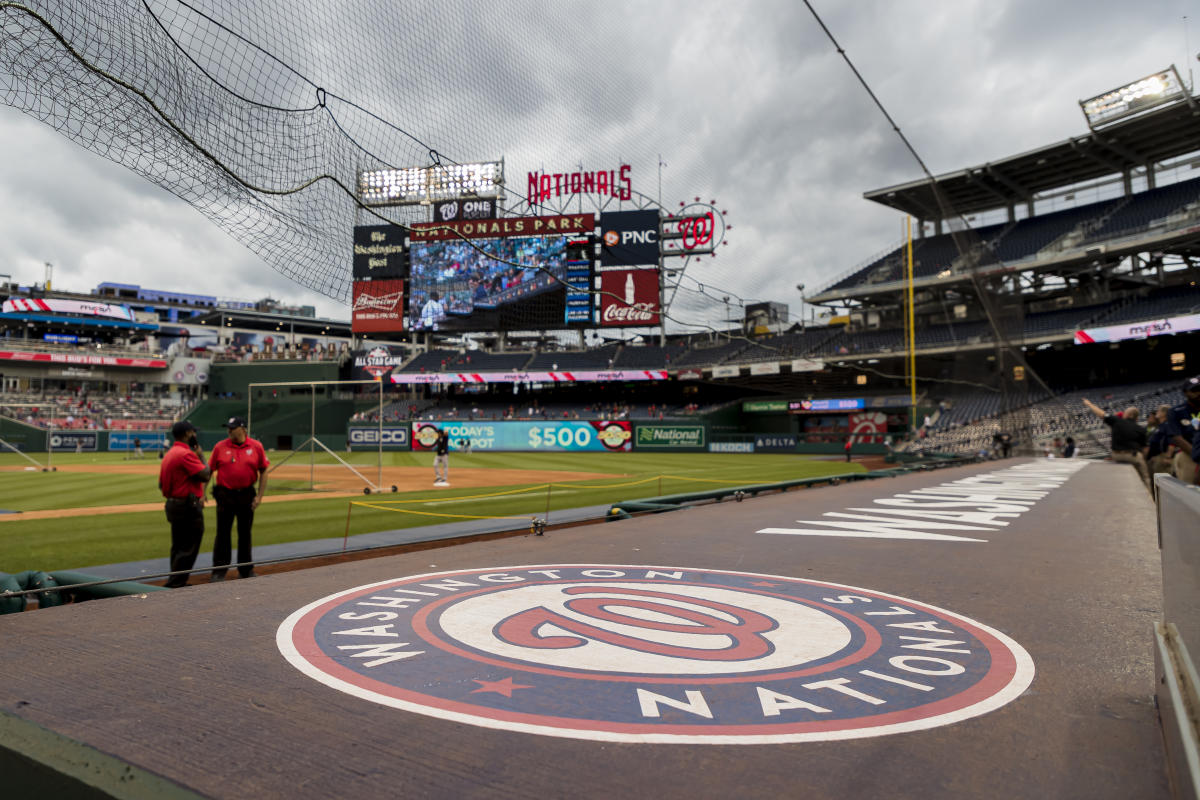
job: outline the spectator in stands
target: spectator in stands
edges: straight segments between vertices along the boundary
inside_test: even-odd
[[[1065,444],[1061,452],[1061,456],[1064,458],[1073,458],[1076,453],[1076,444],[1074,438],[1069,436],[1065,440]]]
[[[1113,461],[1133,464],[1139,476],[1148,489],[1152,489],[1144,454],[1147,444],[1146,430],[1136,422],[1140,413],[1136,406],[1130,406],[1119,416],[1108,413],[1084,397],[1083,403],[1091,412],[1101,418],[1111,429],[1111,448]]]
[[[1197,465],[1194,446],[1199,438],[1196,431],[1200,423],[1200,375],[1186,380],[1182,388],[1185,396],[1184,402],[1170,409],[1165,425],[1168,442],[1179,448],[1172,460],[1172,473],[1177,479],[1192,485],[1198,484]]]
[[[1170,474],[1172,470],[1171,455],[1172,445],[1169,440],[1167,422],[1171,409],[1169,405],[1162,404],[1150,416],[1148,423],[1148,449],[1147,454],[1149,471],[1152,476],[1158,473],[1165,473]]]

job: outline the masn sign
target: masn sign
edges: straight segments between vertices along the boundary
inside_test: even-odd
[[[706,441],[704,425],[641,425],[636,428],[635,439],[635,449],[704,449]]]

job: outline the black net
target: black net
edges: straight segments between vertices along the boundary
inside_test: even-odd
[[[0,101],[37,118],[88,150],[123,165],[191,204],[275,269],[301,285],[346,303],[351,297],[350,259],[353,227],[385,221],[406,225],[431,219],[425,205],[366,210],[355,201],[356,177],[362,170],[499,160],[536,170],[552,159],[563,168],[586,158],[593,164],[635,163],[644,187],[651,184],[664,148],[675,162],[665,176],[668,195],[709,191],[691,134],[644,123],[632,126],[625,87],[655,70],[647,40],[617,35],[628,21],[585,4],[439,2],[406,4],[331,1],[299,4],[280,0],[33,0],[23,3],[0,2]],[[711,272],[686,282],[676,305],[678,315],[702,323],[719,318],[717,293],[695,289],[700,281],[733,283],[731,275]],[[526,193],[525,175],[513,173],[507,183],[505,204],[516,210]],[[554,322],[535,307],[532,324]]]

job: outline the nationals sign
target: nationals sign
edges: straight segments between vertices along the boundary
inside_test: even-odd
[[[657,268],[644,269],[619,269],[600,272],[600,324],[604,327],[656,326],[660,324],[660,303],[659,272]]]
[[[1031,683],[1035,669],[1028,654],[1006,635],[956,614],[912,600],[865,589],[775,575],[673,567],[610,565],[539,565],[422,574],[356,587],[316,600],[290,615],[277,630],[277,646],[286,660],[314,680],[367,701],[448,720],[493,728],[572,738],[625,742],[748,744],[849,739],[933,728],[984,714],[1017,698]]]

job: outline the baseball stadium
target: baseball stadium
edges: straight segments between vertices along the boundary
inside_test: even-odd
[[[94,285],[0,275],[0,647],[0,772],[14,797],[478,797],[1200,797],[1200,684],[1189,648],[1200,650],[1200,576],[1194,556],[1200,521],[1200,288],[1200,96],[1175,66],[1082,100],[1077,134],[933,175],[814,9],[810,22],[878,106],[877,126],[912,152],[904,182],[854,188],[863,207],[892,214],[902,237],[864,242],[875,254],[820,281],[798,272],[799,315],[780,299],[735,298],[704,265],[727,260],[737,211],[697,194],[663,203],[634,158],[556,165],[477,131],[431,143],[360,104],[319,86],[316,108],[288,93],[303,70],[271,16],[226,3],[0,2],[2,101],[186,202],[279,274],[344,306],[342,318],[320,317],[315,306],[196,293],[188,277],[163,269],[152,287],[115,272]],[[285,14],[289,3],[265,0],[252,7]]]

